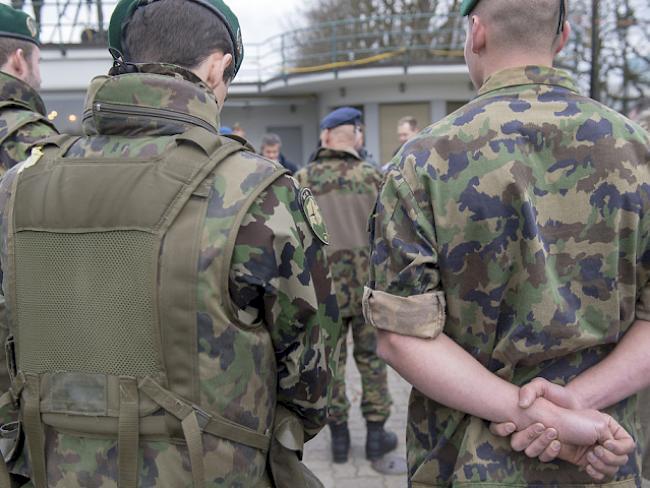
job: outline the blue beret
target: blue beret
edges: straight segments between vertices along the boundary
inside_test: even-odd
[[[220,134],[223,135],[232,135],[233,133],[233,131],[231,127],[227,126],[221,126],[220,130]]]
[[[321,121],[320,128],[321,130],[330,129],[343,125],[356,125],[361,124],[362,117],[362,113],[358,110],[351,107],[342,107],[330,113]]]

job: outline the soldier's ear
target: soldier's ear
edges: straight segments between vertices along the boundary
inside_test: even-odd
[[[204,80],[213,91],[220,85],[225,83],[224,78],[224,74],[228,68],[234,61],[232,54],[224,54],[220,52],[213,52],[207,59],[205,63],[207,64],[206,68],[206,76]]]
[[[487,42],[487,34],[485,24],[481,20],[479,16],[473,15],[470,20],[471,24],[470,28],[471,44],[471,49],[474,54],[478,54],[485,49]]]
[[[554,55],[557,55],[564,47],[567,43],[571,33],[571,26],[569,22],[565,21],[563,30],[561,32],[559,37],[559,41],[555,49]]]
[[[19,48],[10,55],[5,66],[5,71],[14,76],[20,79],[22,79],[29,75],[30,69],[29,61],[24,50]]]

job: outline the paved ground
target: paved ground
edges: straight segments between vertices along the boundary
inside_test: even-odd
[[[331,461],[329,428],[325,428],[318,436],[306,445],[304,460],[308,467],[317,475],[327,488],[403,488],[407,486],[406,475],[396,476],[384,476],[373,470],[370,464],[365,458],[365,440],[366,434],[365,423],[360,413],[361,383],[359,374],[350,353],[346,372],[347,392],[352,405],[349,423],[352,444],[349,462],[345,464],[335,464]],[[399,438],[399,445],[395,453],[405,457],[405,448],[404,441],[408,400],[411,387],[389,367],[389,386],[394,402],[392,414],[387,423],[387,428],[397,433]],[[351,346],[347,349],[351,351]]]

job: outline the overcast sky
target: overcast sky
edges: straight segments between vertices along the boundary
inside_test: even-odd
[[[310,1],[290,0],[231,0],[227,2],[240,21],[244,43],[258,43],[274,35],[299,26],[301,18],[300,13],[295,9],[301,9]]]

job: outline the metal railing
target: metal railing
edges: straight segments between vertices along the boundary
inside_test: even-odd
[[[279,34],[259,43],[245,43],[245,62],[238,77],[238,82],[260,82],[291,75],[327,71],[359,66],[398,65],[462,62],[462,46],[464,35],[461,18],[456,15],[437,15],[430,13],[419,13],[388,16],[372,16],[328,22]],[[32,16],[40,17],[41,39],[46,46],[64,51],[77,47],[105,47],[107,43],[107,30],[110,17],[117,0],[3,0],[23,9]]]
[[[328,22],[282,33],[259,43],[246,43],[244,64],[237,78],[238,82],[259,83],[296,74],[315,73],[364,66],[404,66],[428,64],[463,63],[464,21],[457,13],[439,14],[424,12],[415,14],[402,14],[387,16],[365,16]],[[110,17],[117,0],[0,0],[22,8],[34,16],[34,6],[40,7],[41,39],[47,45],[64,51],[76,46],[89,47],[105,47],[107,43],[107,30]],[[578,50],[566,49],[559,65],[576,66],[580,63]],[[650,19],[636,19],[650,29]],[[613,29],[617,25],[602,25],[602,31]]]
[[[284,33],[260,45],[256,54],[261,75],[266,78],[273,75],[285,76],[369,65],[402,65],[459,62],[462,58],[464,35],[461,18],[456,15],[437,15],[430,13],[419,13],[388,16],[372,16],[328,22]]]

